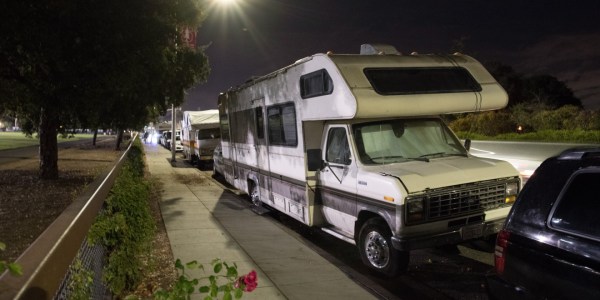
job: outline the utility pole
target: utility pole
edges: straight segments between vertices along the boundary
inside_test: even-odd
[[[171,158],[171,162],[176,162],[175,153],[176,155],[176,124],[176,114],[174,104],[172,104],[172,110],[171,108],[172,114],[172,125],[171,138],[171,142],[170,144],[172,157]]]

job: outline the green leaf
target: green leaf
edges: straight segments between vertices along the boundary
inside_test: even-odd
[[[218,273],[217,274],[222,270],[223,265],[222,263],[218,263],[214,265],[214,273]]]
[[[233,299],[231,293],[225,293],[223,296],[223,300],[231,300]]]
[[[11,274],[15,275],[20,276],[23,274],[22,268],[19,264],[15,263],[10,263],[9,265],[8,263],[8,268]]]
[[[235,267],[229,267],[227,270],[227,277],[236,279],[238,276],[237,268]]]
[[[183,270],[184,268],[184,267],[180,259],[177,259],[175,263],[175,267],[178,269]]]
[[[240,299],[243,295],[243,290],[241,288],[237,288],[236,290],[235,288],[235,293],[234,295],[236,299]]]
[[[209,286],[202,286],[199,288],[199,292],[202,293],[208,293],[210,290]]]
[[[5,251],[6,247],[6,244],[2,242],[0,242],[0,249],[1,251]]]
[[[210,296],[208,295],[203,299],[206,300],[212,300],[214,299]]]
[[[212,285],[210,291],[210,295],[213,297],[217,297],[218,295],[218,287],[217,289],[216,285]]]
[[[195,261],[188,262],[186,265],[187,268],[190,269],[194,269],[198,267],[198,262],[194,260]]]

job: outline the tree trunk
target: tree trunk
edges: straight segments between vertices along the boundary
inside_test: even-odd
[[[117,129],[116,147],[115,149],[116,151],[120,151],[120,147],[123,137],[123,130],[121,129]]]
[[[95,146],[96,146],[97,136],[98,131],[97,127],[94,131],[93,136],[92,145]]]
[[[39,175],[41,179],[58,179],[58,154],[57,139],[58,117],[53,111],[43,107],[41,110],[39,128],[39,147],[40,167],[40,171]]]

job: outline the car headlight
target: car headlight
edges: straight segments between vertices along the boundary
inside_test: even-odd
[[[511,182],[506,184],[505,189],[505,203],[508,204],[510,203],[514,203],[517,197],[519,190],[519,186],[518,182]]]
[[[425,216],[424,211],[424,199],[422,198],[416,198],[412,199],[407,199],[406,206],[406,210],[407,222],[414,222],[421,221],[423,220]]]

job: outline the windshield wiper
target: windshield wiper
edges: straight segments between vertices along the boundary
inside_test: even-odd
[[[447,153],[444,152],[436,152],[438,153],[433,153],[421,155],[420,158],[435,156],[443,155]]]
[[[467,157],[467,155],[466,154],[458,153],[452,153],[440,152],[436,152],[438,153],[433,153],[425,154],[420,156],[419,159],[424,159],[428,161],[429,161],[428,157],[432,157],[439,156],[443,157],[450,156],[462,156]]]

